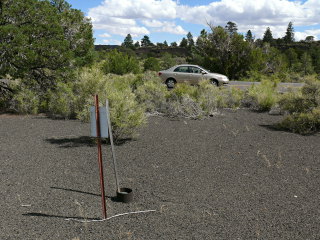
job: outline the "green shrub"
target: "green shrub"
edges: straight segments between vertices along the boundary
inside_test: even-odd
[[[135,96],[130,89],[121,90],[111,87],[106,90],[110,92],[107,96],[110,104],[110,111],[112,127],[114,136],[116,141],[121,139],[130,138],[134,136],[139,128],[146,122],[145,109],[136,101]]]
[[[302,88],[301,91],[295,92],[290,92],[282,96],[279,102],[281,108],[290,114],[278,125],[282,128],[295,132],[302,134],[308,134],[316,132],[320,130],[320,81],[310,78]]]
[[[178,99],[172,98],[168,99],[166,111],[166,115],[170,117],[179,117],[193,119],[199,119],[203,118],[204,114],[204,113],[199,103],[197,103],[194,99],[187,95],[183,95],[182,97]]]
[[[22,86],[19,86],[15,91],[15,93],[12,99],[11,108],[19,113],[26,114],[37,114],[39,109],[40,101],[39,97],[36,92],[31,90],[26,87]]]
[[[246,93],[243,100],[243,105],[257,111],[267,111],[269,110],[277,103],[279,95],[276,89],[277,85],[277,83],[269,80],[264,80],[259,84],[252,85]]]
[[[287,116],[285,118],[278,126],[282,128],[287,129],[293,132],[295,132],[301,134],[309,134],[320,131],[320,107],[316,108],[315,108],[310,112],[294,113]]]
[[[141,85],[139,86],[135,92],[137,100],[139,103],[145,106],[147,112],[153,113],[154,112],[164,112],[166,107],[166,96],[169,94],[167,88],[159,79],[152,78],[148,80],[147,80]]]
[[[289,112],[290,114],[295,113],[306,113],[310,112],[315,108],[320,106],[320,81],[314,80],[308,80],[305,84],[300,91],[291,91],[287,93],[286,93],[280,98],[279,103],[280,107],[284,110]]]
[[[114,75],[104,75],[98,66],[91,68],[85,68],[81,71],[78,72],[75,88],[77,92],[76,107],[77,118],[81,120],[88,121],[89,119],[89,107],[94,105],[93,97],[96,93],[99,95],[100,105],[104,105],[107,98],[109,100],[111,123],[112,123],[113,133],[116,142],[122,140],[120,139],[130,138],[134,136],[139,128],[144,124],[146,120],[144,107],[138,103],[130,85],[134,76],[130,74],[122,76]]]
[[[208,113],[210,115],[212,111],[215,112],[217,108],[237,108],[241,105],[244,94],[241,90],[236,88],[230,87],[226,87],[218,88],[210,83],[209,81],[202,81],[199,85],[197,96],[197,100],[201,105],[204,111]]]
[[[129,73],[133,73],[135,74],[140,72],[140,68],[139,63],[136,57],[125,53],[120,52],[116,50],[114,50],[109,52],[108,51],[106,59],[102,64],[102,68],[105,74],[111,73],[121,75]]]
[[[74,87],[72,83],[64,83],[60,82],[54,90],[49,91],[48,98],[48,114],[55,117],[57,116],[65,118],[65,119],[74,118],[76,117],[76,98],[77,100],[75,93],[73,89]]]
[[[193,86],[184,83],[180,83],[175,86],[175,87],[171,92],[170,90],[170,95],[167,97],[172,98],[178,99],[178,100],[183,98],[183,96],[188,96],[195,100],[196,100],[197,96],[197,88]]]
[[[164,69],[168,69],[172,67],[177,64],[175,58],[173,58],[171,54],[167,53],[164,53],[162,57],[161,58],[161,68]]]
[[[150,57],[146,59],[144,63],[144,69],[145,71],[149,70],[154,71],[159,71],[160,69],[160,62],[157,58],[151,57]]]
[[[213,85],[208,81],[202,81],[200,83],[196,93],[196,97],[197,101],[200,105],[205,115],[211,115],[217,112],[218,104],[217,97],[218,99],[219,92],[219,88]]]

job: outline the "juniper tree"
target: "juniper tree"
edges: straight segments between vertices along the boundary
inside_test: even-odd
[[[269,27],[268,26],[264,34],[263,38],[263,42],[267,42],[270,43],[274,40],[273,39],[272,33]]]
[[[294,42],[294,30],[292,22],[289,22],[286,32],[286,34],[284,38],[285,43],[290,43]]]

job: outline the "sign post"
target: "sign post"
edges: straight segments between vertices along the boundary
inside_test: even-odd
[[[100,119],[99,104],[98,95],[95,95],[95,111],[96,129],[96,133],[98,149],[98,159],[100,178],[101,198],[102,203],[103,219],[106,219],[107,217],[106,210],[105,191],[104,185],[103,166],[102,159],[101,140],[100,123]]]

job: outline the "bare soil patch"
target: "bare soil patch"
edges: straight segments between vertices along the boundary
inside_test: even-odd
[[[200,121],[190,120],[173,120],[161,117],[150,117],[148,125],[140,131],[140,135],[135,139],[116,146],[121,187],[133,188],[135,201],[127,204],[114,201],[116,189],[112,165],[110,145],[103,145],[107,209],[108,216],[134,211],[157,210],[156,212],[127,215],[100,222],[84,223],[64,220],[68,218],[93,220],[101,217],[101,207],[96,145],[89,137],[89,125],[78,121],[53,120],[40,116],[16,116],[0,115],[0,192],[1,206],[0,239],[141,239],[145,240],[162,239],[320,239],[320,187],[320,135],[303,136],[287,132],[274,130],[269,126],[280,120],[282,116],[273,116],[263,113],[255,113],[244,110],[234,112],[224,110],[221,115]]]

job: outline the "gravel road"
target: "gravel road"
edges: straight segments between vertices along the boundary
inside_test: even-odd
[[[235,112],[226,110],[219,115],[201,121],[189,120],[176,120],[160,117],[150,117],[147,126],[141,129],[139,136],[135,139],[116,146],[121,187],[133,188],[134,202],[126,204],[115,201],[116,188],[113,172],[110,145],[103,145],[107,210],[108,217],[123,213],[147,210],[157,210],[153,212],[125,215],[101,222],[90,222],[84,223],[65,219],[92,220],[101,218],[101,205],[96,144],[88,137],[90,125],[74,120],[54,120],[41,116],[0,115],[0,193],[1,205],[0,240],[36,239],[111,240],[117,239],[164,240],[177,239],[181,240],[232,239],[238,240],[259,239],[320,239],[320,135],[304,136],[282,131],[273,130],[270,126],[278,121],[282,117],[240,110]]]

